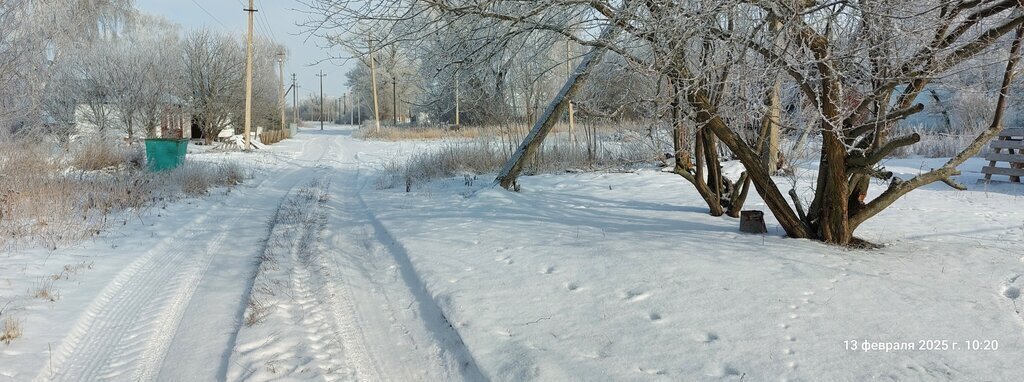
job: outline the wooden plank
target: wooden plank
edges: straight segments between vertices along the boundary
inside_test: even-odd
[[[981,184],[1022,184],[1019,182],[1004,180],[982,179],[977,179],[976,183]]]
[[[986,160],[990,161],[1001,162],[1020,163],[1024,163],[1024,154],[1013,154],[999,153],[1001,154],[994,153],[990,153],[985,156]]]
[[[997,175],[1018,176],[1024,176],[1024,169],[1008,168],[993,167],[989,166],[982,167],[982,173],[989,174]]]
[[[1006,128],[1000,132],[1000,137],[1024,137],[1024,128]]]
[[[1014,140],[995,140],[991,142],[991,148],[996,149],[1024,149],[1024,141]]]

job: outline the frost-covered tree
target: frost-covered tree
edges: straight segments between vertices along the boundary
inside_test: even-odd
[[[212,141],[218,132],[231,125],[234,112],[244,107],[244,83],[240,74],[245,62],[244,49],[239,41],[229,36],[220,35],[208,30],[198,30],[189,33],[184,39],[182,55],[186,86],[188,90],[189,101],[194,114],[193,118],[199,125],[207,141]]]
[[[89,124],[96,127],[98,133],[104,135],[114,126],[118,116],[116,112],[115,101],[117,93],[116,84],[121,79],[115,68],[122,59],[118,43],[113,41],[104,41],[91,46],[94,48],[81,51],[77,53],[76,67],[75,74],[77,79],[76,84],[78,88],[78,98],[85,109],[79,117]]]
[[[254,42],[253,102],[254,109],[253,120],[254,126],[259,126],[271,130],[278,130],[281,126],[281,103],[279,99],[281,83],[278,59],[287,57],[287,48],[269,40],[260,38]],[[243,115],[244,109],[237,114]]]
[[[0,2],[0,25],[5,26],[0,29],[0,129],[7,133],[12,132],[13,128],[18,127],[25,123],[31,104],[23,91],[29,88],[26,66],[35,52],[25,35],[24,19],[20,16],[19,11],[25,0],[5,0]]]
[[[533,1],[425,0],[390,0],[371,2],[344,0],[305,0],[321,35],[337,42],[350,33],[368,30],[387,31],[384,41],[414,41],[447,32],[461,20],[471,23],[487,20],[491,38],[482,38],[478,54],[490,57],[508,49],[508,44],[525,35],[556,35],[586,47],[606,49],[626,59],[637,72],[655,72],[671,84],[673,119],[677,134],[677,173],[713,186],[700,191],[713,211],[723,200],[722,184],[716,179],[714,157],[701,170],[698,144],[704,143],[704,154],[715,151],[706,144],[719,142],[741,160],[750,181],[789,236],[843,244],[857,243],[853,234],[860,225],[914,189],[939,180],[960,188],[952,180],[958,165],[977,152],[1000,128],[1005,97],[998,97],[991,126],[969,146],[943,166],[908,179],[897,179],[879,163],[897,148],[918,142],[919,136],[889,136],[897,122],[924,109],[917,99],[933,81],[975,64],[979,54],[1000,51],[1006,80],[995,92],[1006,93],[1012,78],[1014,60],[1007,60],[1011,35],[1024,23],[1021,3],[1016,0],[971,1],[925,0],[826,2],[815,0],[713,1],[691,0],[643,2],[548,0]],[[762,159],[765,127],[787,122],[780,114],[779,88],[793,85],[797,95],[792,107],[809,110],[809,124],[822,143],[818,176],[809,205],[796,196],[791,205]],[[872,178],[889,183],[877,197],[866,198]],[[620,30],[617,38],[597,38],[598,30]],[[459,33],[473,42],[473,34]]]
[[[81,96],[81,79],[76,55],[90,45],[116,36],[134,13],[133,2],[129,0],[79,0],[68,3],[38,0],[0,0],[0,14],[3,19],[2,45],[6,51],[2,60],[8,67],[4,69],[4,77],[10,81],[1,91],[8,127],[45,127],[65,138],[72,134],[76,105]]]

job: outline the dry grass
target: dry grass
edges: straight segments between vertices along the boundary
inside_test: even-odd
[[[66,150],[56,149],[54,145],[41,141],[7,141],[0,141],[0,251],[23,246],[41,246],[52,249],[98,234],[109,224],[108,219],[112,214],[125,211],[141,213],[157,200],[205,194],[211,187],[236,185],[246,177],[238,165],[191,163],[178,171],[156,174],[145,172],[140,147],[128,147],[120,143],[96,141],[84,143]]]
[[[50,279],[54,281],[65,280],[70,280],[72,276],[77,274],[84,269],[92,269],[94,264],[92,261],[84,261],[77,264],[68,264],[64,266],[61,272],[50,275]]]
[[[105,222],[105,216],[114,211],[141,207],[146,202],[145,193],[137,191],[145,188],[146,178],[138,171],[127,170],[128,166],[120,166],[121,171],[101,172],[69,171],[74,160],[65,153],[54,154],[43,144],[0,144],[0,224],[0,249],[12,241],[30,238],[47,247],[54,248],[58,244],[97,233]]]
[[[8,345],[14,340],[18,338],[22,335],[21,320],[9,317],[4,320],[3,329],[0,333],[0,342],[3,342]]]
[[[271,307],[260,299],[254,296],[249,299],[245,319],[245,325],[248,327],[252,327],[263,321],[269,315]]]
[[[502,134],[502,129],[495,127],[463,127],[458,129],[454,129],[443,126],[409,127],[382,127],[379,132],[371,125],[363,125],[354,136],[361,139],[390,141],[413,140],[437,140],[449,138],[475,139],[483,137],[490,137]]]
[[[418,126],[382,126],[378,132],[372,124],[364,124],[354,136],[361,139],[387,141],[461,139],[470,140],[491,138],[519,142],[524,138],[533,126],[532,124],[518,123],[510,123],[505,125],[463,126],[457,129],[452,126],[440,125]],[[585,141],[590,134],[610,136],[631,132],[645,131],[649,129],[648,122],[640,122],[632,121],[623,123],[602,122],[598,123],[578,123],[575,128],[574,134],[579,141]],[[569,126],[565,123],[559,123],[552,130],[552,134],[569,134]]]
[[[59,291],[55,290],[53,287],[54,280],[50,278],[43,278],[38,282],[36,286],[32,291],[32,297],[53,302],[57,301],[60,297]]]
[[[417,154],[404,163],[393,162],[385,165],[376,185],[379,190],[403,186],[409,191],[414,184],[431,180],[458,177],[473,179],[478,175],[496,173],[506,162],[518,141],[502,137],[494,138],[483,137],[470,140],[450,139],[435,150]],[[565,134],[551,136],[544,144],[533,160],[528,163],[523,175],[578,171],[623,170],[656,163],[663,154],[659,144],[636,134],[619,134],[601,135],[587,143],[569,141]]]
[[[95,171],[116,168],[127,165],[136,168],[140,168],[145,165],[145,155],[142,145],[127,146],[111,144],[97,140],[91,140],[82,143],[72,150],[70,161],[70,165],[78,170],[87,171]]]
[[[241,167],[233,163],[226,163],[212,164],[188,162],[169,174],[169,184],[174,185],[180,184],[181,192],[188,196],[201,196],[207,194],[210,189],[217,187],[239,185],[246,177]]]

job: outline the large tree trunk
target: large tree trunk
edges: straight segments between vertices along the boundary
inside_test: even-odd
[[[766,98],[767,111],[765,116],[762,120],[762,125],[760,149],[763,164],[766,170],[771,174],[775,174],[780,168],[780,151],[779,147],[781,120],[781,79],[777,76],[774,80]],[[776,17],[772,17],[770,22],[771,24],[771,30],[773,34],[778,34],[782,27],[782,22]],[[778,45],[782,45],[781,38],[775,36]]]
[[[712,105],[706,93],[698,88],[686,92],[687,102],[696,111],[695,116],[697,123],[702,124],[712,132],[737,155],[746,169],[746,173],[760,195],[788,235],[794,238],[809,238],[813,236],[789,205],[785,198],[767,172],[761,164],[760,156],[756,153],[718,116],[717,111]]]
[[[681,114],[682,109],[679,99],[679,88],[673,80],[673,87],[675,91],[671,104],[672,109],[673,135],[673,140],[675,152],[675,165],[674,172],[691,183],[708,206],[710,215],[715,216],[720,216],[724,214],[723,206],[717,192],[710,188],[704,174],[705,163],[713,163],[710,167],[718,167],[718,162],[706,162],[705,149],[705,142],[703,128],[697,129],[693,144],[689,140],[689,133],[685,122]],[[697,160],[696,167],[691,163],[691,146],[697,146],[695,151]]]

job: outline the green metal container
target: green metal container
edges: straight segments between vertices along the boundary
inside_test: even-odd
[[[150,171],[155,172],[170,170],[176,168],[183,163],[186,156],[187,150],[188,139],[166,138],[145,139],[147,159],[147,164]]]

